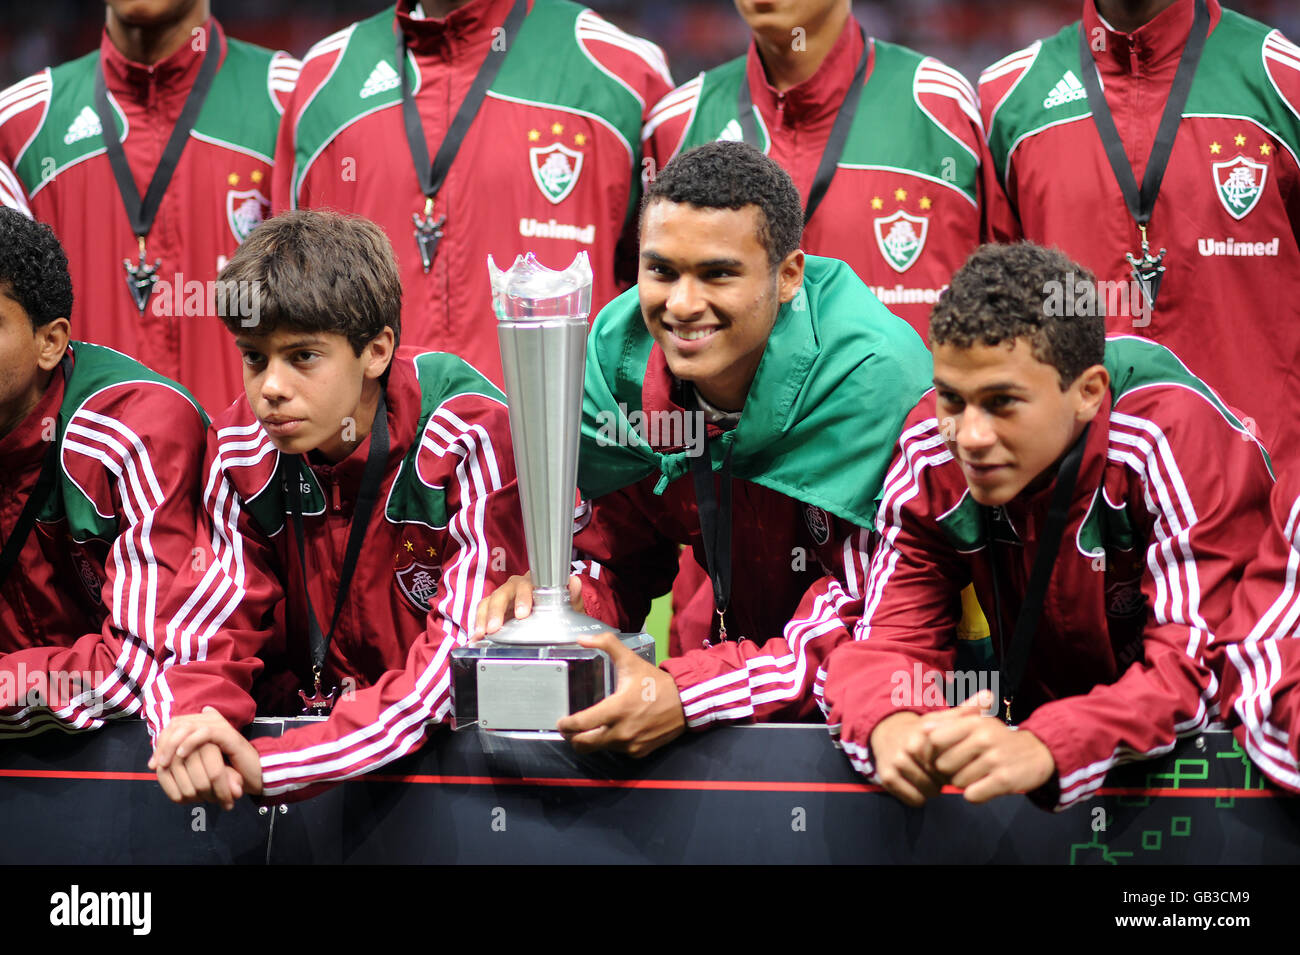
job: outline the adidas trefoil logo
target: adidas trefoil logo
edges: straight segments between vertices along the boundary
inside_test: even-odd
[[[69,127],[63,138],[64,145],[69,145],[102,134],[102,127],[99,119],[95,112],[88,106],[84,106]]]
[[[360,98],[367,98],[397,88],[399,84],[399,77],[395,69],[386,61],[380,60],[372,70],[360,92]]]
[[[1072,70],[1067,70],[1043,102],[1044,108],[1050,108],[1066,104],[1077,100],[1086,99],[1087,93],[1081,82]]]

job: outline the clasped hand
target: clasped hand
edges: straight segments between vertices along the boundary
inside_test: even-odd
[[[993,703],[992,694],[984,690],[955,708],[923,714],[900,711],[880,721],[871,734],[870,743],[878,776],[884,789],[909,806],[920,806],[928,799],[938,795],[945,784],[962,789],[967,801],[980,804],[1002,795],[1028,792],[1050,781],[1056,766],[1048,748],[1030,732],[1009,727],[995,717],[985,715]]]

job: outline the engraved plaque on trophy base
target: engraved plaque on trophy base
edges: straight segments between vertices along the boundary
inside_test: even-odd
[[[506,645],[486,639],[451,652],[453,729],[463,729],[476,724],[484,731],[523,731],[553,733],[558,719],[598,703],[613,691],[615,676],[607,653],[573,644],[542,646]],[[624,645],[653,665],[656,646],[653,637],[643,633],[620,635]]]

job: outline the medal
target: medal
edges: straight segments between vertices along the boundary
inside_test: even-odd
[[[1166,266],[1162,265],[1166,249],[1153,256],[1148,243],[1147,230],[1194,77],[1209,30],[1209,14],[1204,0],[1195,0],[1193,20],[1159,123],[1140,189],[1126,154],[1108,104],[1105,99],[1083,24],[1079,25],[1079,59],[1083,84],[1093,120],[1118,186],[1141,237],[1141,258],[1126,252],[1133,280],[1140,288],[1148,314],[1153,310]],[[1139,327],[1148,321],[1133,323]]]
[[[395,58],[401,92],[404,131],[421,190],[426,198],[423,216],[413,212],[414,236],[425,274],[429,273],[444,231],[446,216],[432,217],[433,203],[488,91],[506,58],[503,51],[509,51],[527,14],[527,2],[515,0],[503,26],[503,41],[500,47],[494,42],[473,81],[432,161],[429,157],[429,146],[413,95],[407,80],[408,47],[399,22],[395,22],[396,41]]]
[[[429,273],[439,243],[444,234],[442,227],[445,223],[447,216],[441,215],[435,220],[432,215],[433,198],[426,198],[424,216],[417,213],[412,214],[413,223],[415,227],[414,234],[425,274]]]
[[[1148,310],[1153,310],[1161,281],[1166,268],[1162,263],[1167,250],[1162,248],[1156,256],[1151,256],[1147,236],[1147,230],[1145,224],[1140,224],[1142,258],[1135,258],[1132,253],[1126,253],[1126,259],[1132,267],[1131,275],[1140,288]]]
[[[321,682],[321,671],[319,667],[313,666],[314,693],[309,697],[304,689],[300,689],[298,693],[304,704],[302,714],[310,716],[329,716],[338,694],[338,686],[334,687],[326,693],[322,691]]]
[[[280,466],[286,487],[293,536],[303,576],[303,595],[306,605],[306,617],[313,678],[313,691],[310,696],[304,688],[298,691],[304,705],[304,715],[328,716],[338,696],[338,686],[322,691],[321,676],[342,607],[346,601],[370,517],[378,497],[389,452],[390,442],[386,396],[381,389],[370,437],[370,444],[353,515],[350,523],[329,630],[323,632],[313,605],[308,582],[313,576],[306,557],[301,496],[304,486],[303,461],[300,455],[281,455]]]
[[[146,307],[157,280],[157,271],[161,264],[161,259],[156,259],[153,265],[147,264],[145,242],[144,236],[139,236],[139,265],[134,264],[128,259],[123,259],[127,285],[141,315],[145,314]]]
[[[155,285],[161,258],[149,266],[146,256],[145,240],[154,222],[167,188],[171,180],[217,71],[219,57],[211,52],[216,40],[208,30],[205,52],[194,84],[187,95],[180,115],[167,140],[161,157],[142,199],[129,167],[109,102],[103,64],[97,69],[94,84],[94,99],[101,126],[105,149],[130,226],[139,243],[139,262],[135,265],[128,259],[123,260],[127,287],[142,317]]]

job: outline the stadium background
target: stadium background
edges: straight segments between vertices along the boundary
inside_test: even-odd
[[[1011,4],[1001,0],[859,0],[852,7],[868,33],[940,58],[974,80],[986,65],[1040,37],[1048,35],[1079,16],[1081,0],[1033,0]],[[667,55],[676,81],[681,82],[744,51],[748,35],[730,0],[586,0],[587,4],[623,28],[659,43]],[[96,47],[103,20],[100,0],[0,0],[0,89],[44,67],[78,56]],[[301,58],[314,42],[358,19],[391,5],[380,0],[212,0],[212,8],[229,34],[269,47],[284,49]],[[1277,27],[1292,40],[1300,43],[1300,4],[1294,0],[1228,0],[1223,5]]]
[[[870,34],[940,58],[975,82],[982,68],[1041,37],[1049,36],[1080,15],[1081,0],[1032,0],[1013,4],[994,0],[856,0],[852,11]],[[729,0],[583,0],[586,4],[624,29],[655,41],[663,48],[677,83],[745,52],[749,33]],[[103,20],[101,0],[43,0],[39,3],[0,0],[0,90],[45,67],[78,57],[98,46]],[[302,57],[315,42],[359,19],[392,5],[384,0],[211,0],[211,7],[228,34]],[[1222,4],[1279,29],[1293,41],[1300,41],[1300,4],[1295,0],[1221,0]],[[661,660],[665,655],[669,602],[666,596],[656,601],[645,629],[656,636]]]

